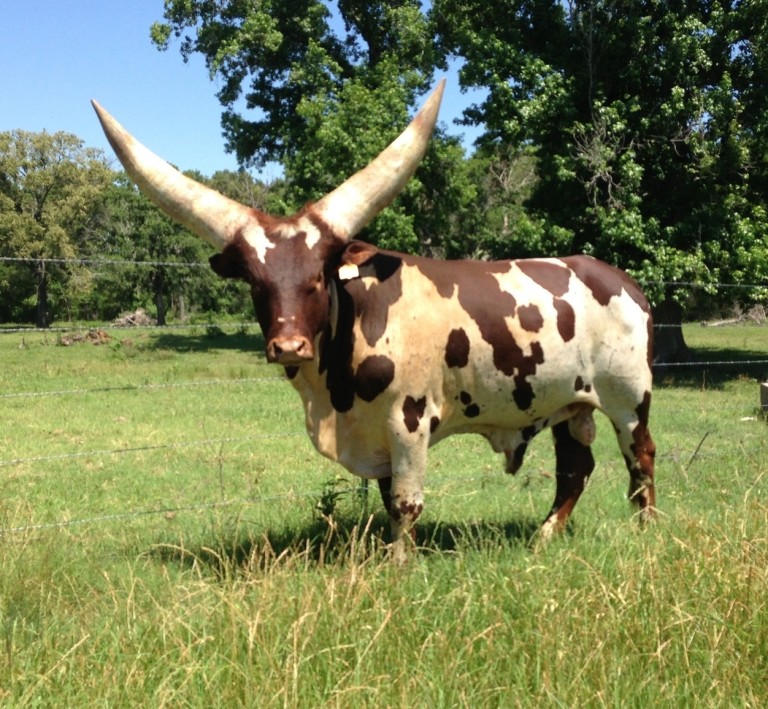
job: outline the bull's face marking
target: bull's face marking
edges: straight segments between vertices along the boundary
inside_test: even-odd
[[[314,341],[328,320],[328,296],[327,289],[329,265],[335,252],[344,246],[328,234],[321,240],[317,235],[322,231],[322,223],[315,224],[308,218],[281,221],[264,219],[264,227],[255,238],[253,229],[231,241],[218,256],[211,257],[211,267],[222,276],[244,279],[250,286],[256,315],[266,339],[266,353],[269,361],[292,367],[314,359]]]
[[[275,242],[268,238],[261,224],[257,223],[242,232],[243,238],[253,249],[259,262],[264,263],[266,258],[267,251],[275,247]]]

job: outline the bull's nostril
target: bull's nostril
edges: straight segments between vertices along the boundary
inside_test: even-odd
[[[313,358],[313,349],[311,341],[305,337],[298,336],[294,337],[287,337],[271,340],[267,349],[268,359],[274,362],[284,363],[302,362]]]

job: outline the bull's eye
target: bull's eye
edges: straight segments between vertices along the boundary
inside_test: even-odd
[[[262,299],[266,294],[266,289],[265,284],[261,281],[252,281],[251,284],[252,297]]]
[[[323,289],[323,282],[321,276],[317,276],[317,277],[309,281],[306,288],[307,295],[313,295]]]

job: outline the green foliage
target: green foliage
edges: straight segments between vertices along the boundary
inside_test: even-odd
[[[409,110],[431,82],[433,68],[439,64],[431,19],[414,0],[391,2],[342,1],[337,4],[335,20],[328,3],[306,0],[275,3],[239,3],[225,8],[202,2],[166,2],[164,22],[153,25],[153,37],[158,47],[168,48],[171,36],[181,38],[180,50],[185,57],[194,51],[203,55],[211,71],[225,84],[218,96],[224,108],[223,123],[228,142],[243,163],[279,162],[283,165],[294,209],[329,192],[375,157],[406,126]],[[458,142],[438,133],[423,165],[398,199],[368,229],[363,237],[386,248],[461,256],[473,251],[478,222],[473,206],[477,195]],[[244,104],[249,119],[237,113]]]
[[[162,323],[168,313],[183,318],[200,311],[246,315],[252,308],[247,290],[240,285],[217,278],[205,265],[211,250],[152,205],[123,174],[110,171],[100,153],[83,147],[81,140],[69,134],[38,134],[15,131],[0,134],[0,256],[11,260],[0,263],[0,321],[33,322],[44,328],[54,319],[112,320],[124,311],[146,308]],[[209,180],[198,173],[190,175],[245,203],[275,212],[286,211],[281,184],[267,187],[244,172],[220,171]]]
[[[15,273],[4,283],[13,289],[0,294],[0,319],[27,319],[35,308],[37,324],[44,327],[50,323],[53,309],[62,310],[66,309],[68,293],[75,299],[88,287],[86,274],[76,266],[46,263],[43,259],[70,259],[82,253],[98,223],[103,193],[111,174],[100,151],[84,147],[83,142],[74,135],[62,132],[50,134],[14,130],[0,133],[0,256],[28,260],[23,267],[27,274]],[[49,291],[49,285],[53,280],[61,287]]]
[[[586,251],[621,266],[652,282],[679,280],[699,283],[763,281],[768,277],[766,254],[766,99],[759,80],[765,72],[765,31],[768,8],[764,3],[701,2],[694,0],[670,5],[656,0],[618,5],[597,0],[570,3],[518,1],[499,5],[463,0],[441,0],[434,4],[445,50],[467,60],[461,71],[463,85],[489,89],[485,101],[467,111],[466,121],[486,124],[483,143],[535,151],[538,179],[526,205],[527,218],[542,225],[533,242],[542,253]],[[657,302],[671,293],[660,286],[649,291]],[[686,289],[675,288],[673,296],[686,300]]]
[[[618,4],[597,0],[489,3],[471,0],[369,2],[362,0],[210,3],[206,0],[167,0],[163,20],[152,26],[152,40],[163,50],[176,40],[184,58],[200,53],[217,80],[227,141],[244,165],[280,164],[285,178],[266,186],[244,171],[193,176],[243,203],[277,215],[288,214],[331,190],[370,160],[400,131],[448,58],[459,61],[463,86],[486,90],[484,98],[465,112],[464,122],[485,126],[474,155],[470,157],[439,125],[422,165],[400,195],[360,236],[384,247],[445,257],[510,258],[586,252],[623,267],[641,279],[656,305],[674,298],[685,307],[711,307],[733,297],[716,283],[755,285],[738,291],[746,306],[765,299],[768,269],[768,4],[756,2],[686,0],[672,5],[657,0]],[[206,261],[208,251],[162,215],[74,135],[0,132],[0,256],[30,260],[0,264],[0,319],[49,323],[53,317],[109,319],[122,310],[138,307],[177,316],[200,311],[250,313],[247,291],[202,269],[169,266],[108,268],[43,260],[92,257],[169,263]]]
[[[128,265],[119,271],[113,271],[107,275],[120,280],[104,290],[107,295],[114,298],[113,307],[124,308],[127,301],[146,307],[151,305],[157,313],[159,323],[163,324],[166,309],[171,299],[177,302],[183,297],[185,310],[200,310],[215,309],[225,288],[207,268],[193,268],[184,264],[204,264],[210,252],[201,241],[161,212],[123,176],[111,186],[108,198],[109,210],[108,229],[104,235],[112,258],[155,265]],[[198,179],[204,180],[202,176],[194,175]]]
[[[241,161],[262,165],[268,161],[282,161],[301,152],[308,129],[307,103],[318,101],[320,108],[350,81],[359,81],[362,86],[374,87],[389,75],[404,83],[412,101],[416,89],[423,88],[432,66],[432,37],[417,1],[401,0],[395,3],[349,0],[338,3],[337,11],[345,29],[339,31],[327,3],[311,0],[231,4],[223,6],[203,1],[166,1],[163,21],[152,25],[152,39],[159,48],[167,50],[172,36],[181,39],[180,50],[185,58],[196,52],[204,57],[210,72],[223,83],[218,95],[225,110],[223,120],[227,140]],[[255,120],[238,114],[241,99],[246,109],[256,115]]]

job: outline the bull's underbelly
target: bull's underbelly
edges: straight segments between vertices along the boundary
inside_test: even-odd
[[[401,397],[391,398],[384,395],[374,402],[357,401],[350,411],[336,412],[325,397],[312,396],[304,399],[307,431],[315,448],[326,457],[340,464],[357,476],[371,480],[391,476],[393,442],[405,440],[409,445],[429,447],[455,434],[478,434],[486,438],[496,452],[512,451],[539,431],[572,417],[575,413],[574,404],[580,402],[594,408],[599,402],[588,394],[567,398],[560,395],[537,401],[537,405],[526,411],[520,410],[509,393],[493,396],[487,392],[483,398],[469,400],[461,389],[432,399],[427,403],[414,431],[406,421]]]

